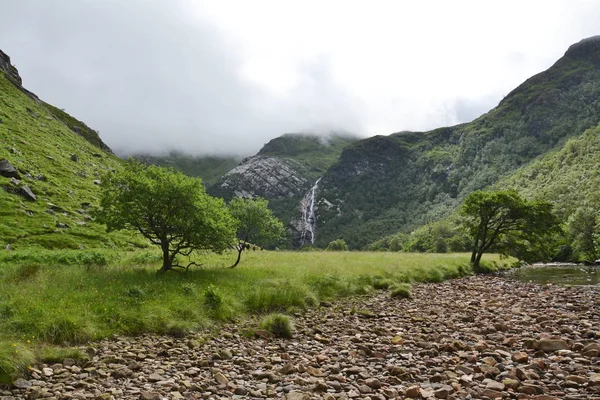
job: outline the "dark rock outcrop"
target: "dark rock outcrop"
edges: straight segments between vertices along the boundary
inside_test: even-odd
[[[8,160],[4,159],[0,159],[0,176],[6,177],[10,178],[21,179],[20,175],[18,171]]]

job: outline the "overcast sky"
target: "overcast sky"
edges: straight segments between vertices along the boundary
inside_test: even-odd
[[[550,67],[574,42],[600,33],[600,0],[484,1],[381,1],[183,0],[0,0],[0,48],[8,54],[21,73],[25,87],[100,131],[101,138],[118,153],[177,149],[197,154],[233,153],[247,155],[255,152],[270,139],[287,132],[349,132],[364,136],[408,130],[422,130],[469,121],[494,107],[509,92],[527,78]]]

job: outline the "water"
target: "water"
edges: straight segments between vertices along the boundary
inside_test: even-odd
[[[319,178],[310,190],[305,195],[300,204],[300,208],[302,213],[301,222],[301,231],[300,244],[302,245],[309,244],[314,244],[316,231],[316,217],[315,212],[316,194],[321,177]]]
[[[512,270],[509,274],[522,281],[543,284],[582,285],[600,285],[600,267],[596,266],[586,266],[574,264],[535,264],[535,265],[523,267],[519,269]]]

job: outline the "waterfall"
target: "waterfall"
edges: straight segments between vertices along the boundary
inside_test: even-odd
[[[316,196],[316,192],[321,178],[319,178],[303,198],[300,204],[300,208],[302,213],[301,222],[301,231],[300,244],[304,245],[309,243],[313,245],[315,240],[316,222],[315,208]]]

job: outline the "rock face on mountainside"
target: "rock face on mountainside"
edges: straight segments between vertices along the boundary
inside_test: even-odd
[[[303,166],[294,160],[288,159],[282,159],[274,157],[254,156],[242,161],[240,165],[233,169],[223,176],[219,185],[220,190],[229,192],[238,197],[249,198],[260,197],[271,199],[293,198],[302,195],[308,188],[308,182],[303,176]]]

